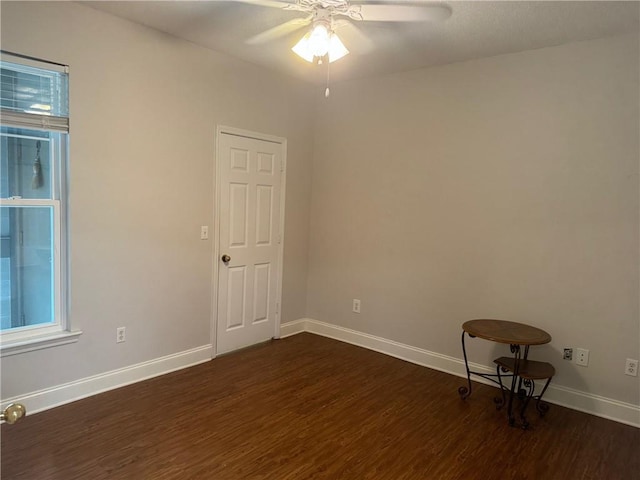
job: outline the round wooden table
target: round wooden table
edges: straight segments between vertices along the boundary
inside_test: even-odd
[[[551,336],[544,330],[525,324],[510,321],[490,319],[477,319],[465,322],[462,326],[463,330],[472,337],[476,337],[500,343],[520,345],[528,346],[545,344],[551,342]]]
[[[527,360],[530,346],[547,344],[551,341],[551,335],[545,331],[533,326],[521,323],[503,320],[491,319],[476,319],[465,322],[462,326],[463,331],[461,339],[467,377],[467,386],[461,386],[458,391],[462,399],[466,399],[472,392],[471,375],[476,375],[497,383],[502,387],[502,383],[495,380],[496,375],[471,371],[469,367],[465,344],[465,334],[472,338],[480,338],[491,341],[510,345],[510,349],[514,356],[513,363],[513,374],[509,397],[507,412],[509,423],[513,425],[514,419],[512,411],[513,399],[516,388],[520,360]],[[521,346],[524,346],[524,355],[522,355]]]

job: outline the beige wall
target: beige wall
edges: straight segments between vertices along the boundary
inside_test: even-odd
[[[213,225],[214,150],[216,125],[221,124],[288,138],[288,155],[283,310],[283,323],[305,315],[307,262],[309,190],[313,135],[313,107],[309,86],[75,3],[2,2],[2,49],[71,65],[70,96],[71,123],[70,154],[71,313],[74,326],[84,331],[78,343],[2,358],[2,398],[7,398],[198,347],[210,343],[212,275],[212,241],[199,240],[200,225]],[[115,345],[115,328],[127,326],[127,342]]]
[[[625,358],[640,358],[639,303],[639,125],[638,36],[627,36],[501,56],[379,78],[333,85],[331,99],[321,103],[314,150],[307,316],[461,359],[461,322],[473,318],[502,318],[534,324],[551,332],[552,344],[536,348],[531,356],[553,362],[559,372],[553,383],[639,405],[640,397],[639,379],[623,375]],[[471,359],[487,365],[506,349],[477,339],[470,346]],[[587,369],[560,359],[564,346],[590,349],[590,363]],[[352,298],[362,299],[362,314],[351,313]]]

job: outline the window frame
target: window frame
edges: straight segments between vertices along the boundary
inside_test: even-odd
[[[0,356],[13,355],[39,349],[76,342],[82,332],[72,329],[69,313],[69,269],[68,200],[67,190],[68,186],[69,140],[69,114],[65,117],[48,116],[36,113],[29,113],[0,108],[1,115],[0,124],[4,127],[44,131],[60,135],[53,135],[49,138],[51,178],[51,198],[44,199],[6,198],[0,199],[0,207],[52,207],[53,216],[52,234],[53,252],[53,302],[52,309],[54,321],[43,324],[26,326],[0,332]],[[68,74],[68,67],[63,65],[2,51],[2,61]],[[62,93],[68,98],[68,82],[67,91]]]

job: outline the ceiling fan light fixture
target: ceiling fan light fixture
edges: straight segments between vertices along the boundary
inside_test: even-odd
[[[329,48],[328,52],[329,56],[329,63],[333,62],[349,54],[349,50],[345,46],[336,34],[332,33],[329,40]]]
[[[315,58],[321,58],[328,54],[330,63],[341,58],[348,54],[349,52],[336,34],[332,32],[322,23],[317,23],[310,31],[306,33],[292,49],[292,51],[308,62],[313,62]]]
[[[325,25],[321,23],[317,23],[313,28],[309,36],[308,45],[311,51],[315,57],[322,57],[326,55],[328,51],[329,47],[330,34],[329,31]]]
[[[309,46],[309,39],[310,33],[308,33],[300,39],[300,40],[292,49],[292,51],[305,60],[309,62],[313,62],[314,56]]]

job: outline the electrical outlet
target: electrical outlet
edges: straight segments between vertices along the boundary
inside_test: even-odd
[[[117,328],[116,339],[116,343],[121,343],[126,341],[126,327],[119,327]]]
[[[352,311],[359,314],[361,311],[361,301],[358,299],[353,299],[353,304]]]
[[[638,360],[631,359],[627,358],[626,360],[625,369],[625,374],[631,376],[637,376],[638,374]]]
[[[575,362],[577,365],[584,366],[588,366],[589,356],[589,350],[580,348],[576,349],[576,357]]]
[[[564,348],[563,357],[564,360],[569,360],[570,362],[573,358],[573,349],[571,348]]]

